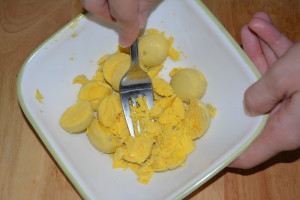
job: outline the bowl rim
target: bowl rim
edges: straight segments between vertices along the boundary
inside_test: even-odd
[[[52,156],[68,178],[72,183],[76,189],[84,199],[90,199],[89,195],[88,195],[80,184],[70,171],[62,160],[57,152],[50,143],[34,118],[31,114],[25,102],[24,98],[22,94],[22,86],[21,86],[25,69],[28,64],[43,47],[45,46],[54,38],[59,34],[70,28],[75,27],[81,20],[86,19],[86,14],[81,13],[53,34],[38,46],[28,57],[24,62],[19,71],[16,84],[17,88],[17,97],[22,110],[26,117],[29,121],[36,132]],[[182,199],[190,194],[222,170],[244,151],[257,137],[263,129],[268,119],[268,115],[264,115],[257,129],[247,141],[238,149],[234,152],[215,168],[209,172],[202,178],[192,183],[187,187],[183,189],[180,193],[175,196],[174,199]],[[229,41],[257,78],[258,80],[261,76],[259,72],[251,61],[235,40],[225,28],[212,13],[204,4],[201,0],[194,0],[217,27],[225,36]]]

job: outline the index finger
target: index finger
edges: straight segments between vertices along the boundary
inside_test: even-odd
[[[274,26],[273,26],[271,22],[266,20],[257,18],[253,18],[250,22],[249,25],[250,29],[256,33],[260,38],[268,44],[278,57],[280,57],[294,44],[284,35]]]
[[[260,45],[257,35],[250,30],[248,25],[244,25],[242,29],[241,30],[241,38],[243,46],[244,51],[255,65],[262,75],[263,74],[268,70],[268,65]]]

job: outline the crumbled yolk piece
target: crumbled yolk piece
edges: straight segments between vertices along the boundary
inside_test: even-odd
[[[103,64],[110,55],[111,54],[106,54],[104,55],[99,59],[97,63],[98,63],[99,67]]]
[[[125,69],[124,68],[128,70],[130,66],[130,57],[128,54],[122,53],[115,53],[117,54],[113,54],[108,57],[107,58],[103,64],[103,72],[105,80],[111,85],[112,85],[113,80],[113,76],[119,73],[115,73],[117,72],[121,69]],[[116,89],[115,87],[114,89]]]
[[[36,100],[40,103],[44,103],[43,102],[42,100],[45,98],[43,96],[37,88],[35,96]]]
[[[98,116],[98,120],[106,127],[110,127],[114,124],[117,119],[118,115],[120,115],[122,112],[119,95],[115,94],[113,94],[104,98],[99,105],[98,108],[97,112]]]
[[[140,134],[142,135],[137,135],[134,139],[132,136],[128,137],[126,141],[125,140],[126,150],[123,159],[131,163],[138,163],[138,164],[142,163],[150,156],[152,149],[153,144],[153,140],[150,135],[144,134]]]
[[[146,102],[146,97],[140,96],[134,100],[135,104],[130,104],[131,112],[131,117],[134,127],[135,137],[132,137],[129,133],[125,117],[123,113],[120,97],[118,90],[118,83],[126,70],[120,70],[130,66],[130,57],[128,54],[128,49],[119,48],[115,54],[107,54],[101,57],[98,62],[99,68],[96,72],[92,80],[85,80],[83,75],[75,78],[74,82],[83,84],[79,92],[78,97],[79,102],[85,101],[91,105],[95,114],[94,120],[83,120],[79,112],[75,110],[72,111],[74,119],[78,119],[85,122],[71,124],[69,129],[80,128],[87,129],[86,133],[92,145],[101,152],[109,154],[113,160],[113,168],[129,168],[137,174],[139,182],[147,184],[155,172],[160,172],[177,168],[183,166],[186,158],[195,148],[194,140],[202,136],[207,130],[210,124],[211,117],[216,116],[216,109],[210,104],[204,104],[198,99],[191,99],[187,102],[182,99],[174,93],[175,89],[165,80],[159,77],[159,73],[164,67],[164,63],[154,66],[146,66],[141,62],[140,66],[148,74],[152,81],[154,96],[154,103],[153,108],[149,109]],[[167,38],[168,44],[168,55],[174,62],[180,59],[179,52],[172,47],[174,37]],[[147,29],[146,34],[157,34],[165,37],[165,32],[160,32],[156,29]],[[174,69],[169,73],[171,78],[175,73],[183,69],[183,67]]]
[[[91,80],[84,84],[82,86],[79,92],[78,97],[79,100],[88,100],[92,103],[94,110],[96,110],[101,100],[105,98],[107,96],[111,94],[112,94],[112,89],[110,85],[102,81]]]
[[[105,79],[102,71],[101,70],[97,70],[95,75],[93,76],[93,80],[104,81],[105,83]]]
[[[123,53],[130,54],[130,50],[129,47],[126,47],[124,48],[119,45],[118,44],[118,48],[117,52]]]
[[[207,107],[211,117],[215,117],[217,112],[217,109],[215,107],[214,108],[212,104],[207,104]]]
[[[183,69],[183,67],[177,67],[179,68],[174,68],[170,71],[169,76],[172,77],[173,77],[174,74],[179,71]]]
[[[73,80],[73,84],[77,83],[80,84],[84,84],[88,82],[88,80],[86,76],[84,75],[80,75],[76,76]]]
[[[149,28],[151,29],[147,29],[146,32],[148,34],[160,34],[159,30],[158,30],[154,28]]]
[[[170,58],[174,61],[176,61],[180,60],[180,54],[177,50],[172,47],[169,49],[169,50],[168,54]]]
[[[72,21],[72,24],[68,27],[71,29],[72,29],[76,28],[80,20],[80,18],[75,19],[77,20]]]
[[[71,34],[72,39],[73,38],[76,38],[79,34],[78,33],[75,33]]]
[[[153,79],[152,82],[154,89],[157,94],[161,96],[171,96],[173,94],[173,90],[172,88],[164,79],[160,78],[158,79]]]
[[[170,38],[169,36],[168,43],[169,47],[168,56],[174,61],[176,61],[180,60],[180,52],[175,49],[172,45],[174,40],[174,38],[172,35]]]

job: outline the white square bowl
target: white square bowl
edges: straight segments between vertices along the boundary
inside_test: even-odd
[[[65,110],[76,101],[78,91],[80,86],[72,84],[73,78],[81,73],[91,78],[97,68],[97,61],[103,54],[116,52],[118,37],[115,27],[102,21],[90,14],[80,15],[43,43],[25,62],[19,74],[17,86],[17,91],[20,104],[26,116],[52,155],[83,197],[89,199],[180,199],[186,196],[199,187],[229,164],[234,159],[257,137],[265,124],[267,116],[250,117],[245,114],[243,108],[243,96],[246,89],[259,78],[259,73],[234,40],[201,1],[164,0],[154,10],[149,18],[147,28],[155,28],[166,32],[167,36],[174,36],[174,48],[184,52],[185,57],[175,63],[170,60],[165,61],[166,68],[162,73],[166,79],[171,68],[183,66],[188,67],[196,67],[204,74],[209,84],[203,102],[211,103],[218,109],[216,117],[212,119],[212,122],[208,131],[204,136],[196,141],[196,149],[188,156],[185,166],[174,170],[154,174],[149,184],[145,185],[138,182],[135,174],[130,170],[112,169],[112,160],[108,155],[99,153],[89,142],[85,134],[74,135],[66,133],[59,125],[58,121]],[[36,100],[35,93],[37,88],[44,97],[42,105]]]

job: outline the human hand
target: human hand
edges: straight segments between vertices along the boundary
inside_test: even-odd
[[[119,27],[119,44],[123,47],[127,47],[131,45],[135,40],[139,34],[139,30],[145,26],[147,19],[149,11],[151,7],[155,0],[95,0],[81,0],[81,3],[85,9],[106,20],[109,21],[118,23]]]
[[[244,99],[246,111],[251,115],[269,114],[269,118],[263,131],[244,153],[231,163],[228,167],[248,169],[255,166],[272,157],[282,151],[292,150],[300,147],[300,54],[300,43],[294,44],[277,29],[273,25],[269,16],[263,12],[259,12],[255,14],[250,22],[242,28],[241,35],[243,47],[246,53],[256,66],[262,75],[261,79],[248,88],[245,94]]]

